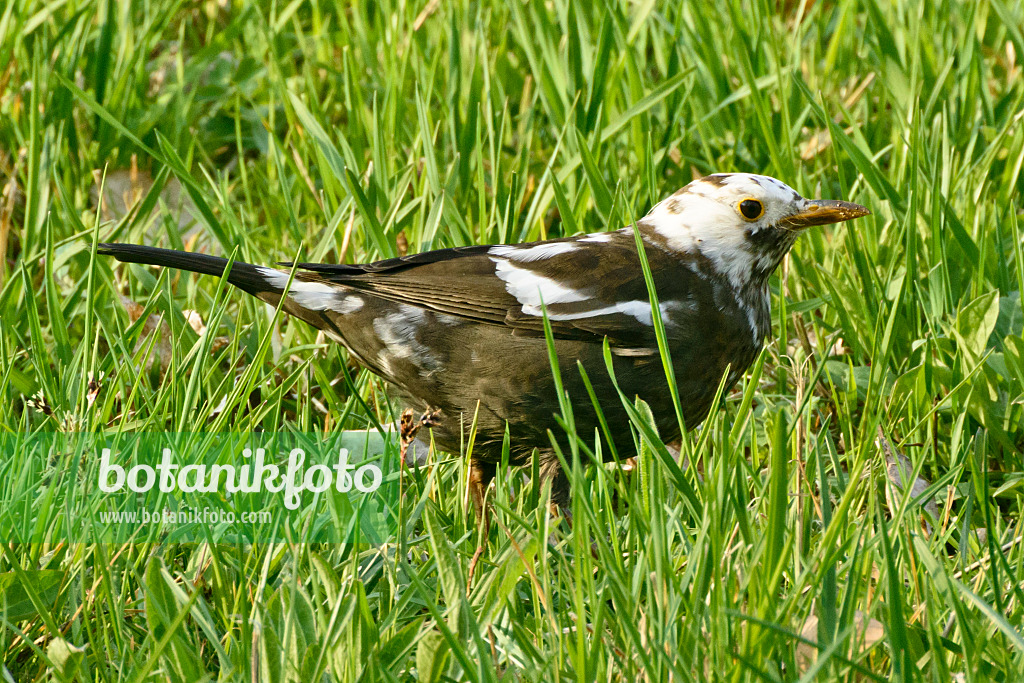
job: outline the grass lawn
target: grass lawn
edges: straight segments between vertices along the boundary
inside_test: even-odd
[[[701,428],[683,437],[681,469],[656,438],[642,438],[635,469],[576,467],[573,529],[549,519],[543,488],[508,468],[499,472],[488,546],[467,592],[467,571],[477,543],[462,458],[441,452],[402,480],[393,534],[382,543],[75,542],[57,535],[49,492],[76,475],[66,458],[29,462],[10,449],[0,453],[0,517],[33,523],[46,543],[0,542],[0,680],[7,681],[638,681],[1024,681],[1024,213],[1024,4],[1016,0],[943,1],[695,2],[460,1],[24,0],[5,3],[0,20],[0,436],[43,432],[334,431],[389,423],[400,410],[383,385],[322,335],[212,278],[115,263],[94,253],[99,240],[203,250],[264,264],[294,259],[357,262],[448,246],[536,240],[624,226],[695,177],[720,170],[777,176],[807,196],[844,199],[870,207],[872,216],[807,233],[772,280],[773,336],[756,365]],[[581,433],[567,459],[588,463],[595,435]],[[389,448],[384,471],[397,478],[396,454]]]

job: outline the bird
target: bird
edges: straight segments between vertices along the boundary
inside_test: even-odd
[[[551,439],[558,434],[559,397],[545,330],[545,313],[563,389],[571,404],[576,433],[613,441],[603,454],[635,450],[629,417],[617,394],[647,402],[659,434],[667,444],[682,434],[659,350],[652,306],[639,255],[637,232],[648,262],[686,429],[697,426],[708,416],[723,377],[727,391],[754,362],[771,330],[769,279],[805,229],[869,215],[866,207],[839,200],[806,199],[786,184],[769,176],[741,173],[717,173],[696,179],[652,207],[645,216],[627,228],[527,243],[452,247],[361,264],[300,263],[282,268],[235,262],[216,256],[130,244],[102,243],[96,252],[124,262],[146,264],[221,276],[243,291],[321,330],[366,368],[389,383],[406,406],[423,411],[436,447],[457,455],[475,419],[476,436],[470,459],[468,483],[478,521],[486,516],[484,496],[502,458],[507,429],[510,465],[528,465],[536,453],[541,481],[550,481],[550,503],[568,510],[571,486]],[[589,392],[598,397],[607,429],[603,429]],[[604,361],[604,344],[608,344],[616,387]]]

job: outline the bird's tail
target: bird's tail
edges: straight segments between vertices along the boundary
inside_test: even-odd
[[[204,254],[122,243],[100,243],[98,247],[97,254],[112,256],[121,262],[146,264],[172,268],[222,277],[229,263],[228,259]],[[281,294],[282,288],[273,285],[267,271],[274,273],[272,269],[262,268],[243,262],[235,261],[231,265],[228,282],[248,293],[262,299],[269,295]]]

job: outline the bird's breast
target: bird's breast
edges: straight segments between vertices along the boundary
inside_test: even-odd
[[[703,419],[724,374],[728,373],[726,383],[729,387],[746,371],[756,358],[770,329],[770,298],[766,287],[760,286],[737,289],[723,279],[708,278],[706,290],[691,290],[686,300],[676,301],[670,298],[662,302],[669,314],[664,317],[669,347],[681,398],[692,401],[697,419]]]

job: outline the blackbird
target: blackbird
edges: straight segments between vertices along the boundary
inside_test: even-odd
[[[583,436],[603,432],[577,364],[585,368],[619,454],[635,448],[628,418],[605,366],[602,343],[608,339],[617,383],[627,398],[640,397],[649,405],[661,436],[667,441],[679,438],[679,427],[657,345],[650,302],[632,228],[522,244],[454,247],[365,264],[299,264],[289,288],[289,270],[233,262],[227,280],[242,290],[324,331],[362,364],[394,386],[406,404],[430,414],[434,440],[443,450],[458,453],[475,415],[477,432],[470,463],[470,487],[478,518],[484,516],[484,494],[500,459],[507,426],[511,465],[526,465],[537,450],[541,476],[551,481],[552,503],[564,508],[569,500],[569,482],[553,449],[549,432],[565,435],[554,416],[560,410],[542,321],[546,309],[563,386],[571,400],[576,431]],[[865,207],[842,201],[807,199],[772,177],[737,173],[710,175],[694,181],[659,203],[637,225],[651,270],[686,426],[695,427],[707,416],[724,373],[730,387],[753,362],[771,328],[768,280],[805,227],[842,222],[871,213]],[[228,264],[222,257],[127,244],[100,244],[99,252],[122,261],[169,267],[220,276]]]

